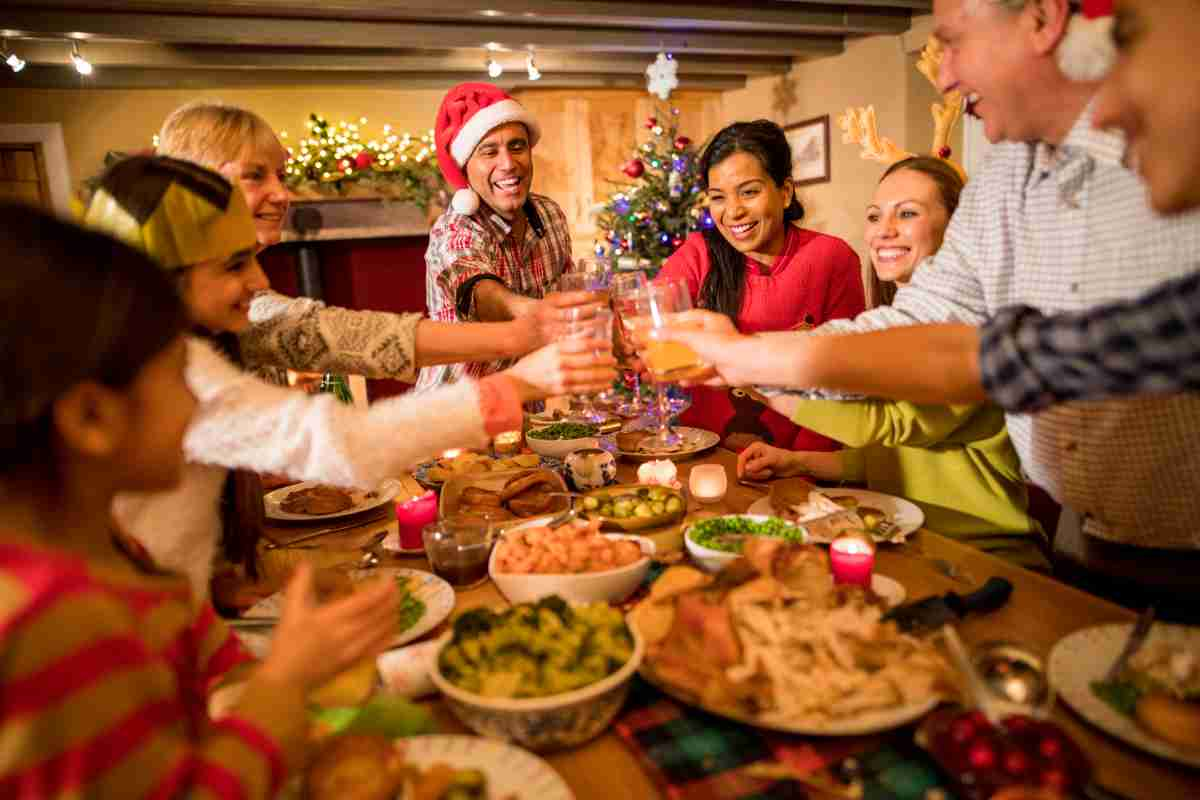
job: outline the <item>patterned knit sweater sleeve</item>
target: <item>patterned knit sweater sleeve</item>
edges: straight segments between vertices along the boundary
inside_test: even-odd
[[[414,382],[417,368],[415,350],[416,327],[422,318],[421,314],[401,314],[373,311],[360,311],[328,306],[321,302],[307,298],[293,298],[269,291],[258,294],[252,302],[250,310],[251,328],[240,337],[241,354],[249,370],[258,371],[268,367],[282,367],[300,371],[363,375],[370,378],[387,378]]]
[[[191,339],[186,379],[200,403],[185,438],[185,452],[190,461],[232,468],[285,474],[298,479],[369,488],[450,447],[481,447],[489,440],[478,383],[465,381],[426,392],[383,400],[363,410],[340,403],[329,394],[312,395],[270,384],[234,366],[203,340]]]
[[[116,574],[113,568],[99,572],[79,557],[0,538],[0,698],[0,735],[7,744],[0,751],[0,797],[72,798],[77,797],[275,798],[289,771],[299,765],[308,732],[304,698],[299,689],[252,677],[243,701],[228,716],[212,723],[205,714],[202,680],[213,665],[211,659],[198,663],[195,634],[204,623],[195,619],[182,578]]]

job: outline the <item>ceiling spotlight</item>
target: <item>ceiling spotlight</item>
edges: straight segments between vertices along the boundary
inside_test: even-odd
[[[487,71],[489,76],[493,78],[499,78],[503,73],[503,66],[493,58],[489,58],[487,61]]]
[[[540,79],[542,75],[535,63],[534,55],[533,51],[530,51],[527,56],[526,63],[528,78],[531,81],[536,81]]]
[[[15,73],[19,72],[24,69],[26,65],[26,61],[20,58],[16,53],[9,50],[8,41],[5,39],[0,41],[0,56],[11,69]]]
[[[78,73],[85,76],[93,74],[93,65],[80,54],[77,41],[72,41],[72,48],[71,59]]]

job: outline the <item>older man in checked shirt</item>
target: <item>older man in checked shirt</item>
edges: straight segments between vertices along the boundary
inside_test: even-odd
[[[1163,218],[1148,207],[1144,185],[1124,163],[1125,138],[1092,128],[1095,82],[1069,80],[1056,59],[1073,9],[1066,0],[935,0],[936,34],[946,46],[941,81],[968,96],[995,147],[981,171],[972,176],[940,250],[897,295],[892,306],[869,311],[853,320],[828,322],[819,333],[847,333],[933,322],[961,322],[976,326],[1005,307],[1026,306],[1040,313],[1083,312],[1097,304],[1131,300],[1165,281],[1185,276],[1200,251],[1200,217],[1195,213]],[[1168,602],[1200,584],[1200,395],[1179,394],[1106,402],[1068,402],[1034,414],[1009,413],[1008,427],[1028,476],[1064,504],[1064,519],[1054,545],[1068,577],[1126,602]],[[802,352],[763,348],[761,341],[740,346],[730,338],[679,335],[712,356],[723,381],[805,386],[813,372],[837,372],[835,364],[811,365],[813,358],[837,359],[839,336],[824,342],[811,337]],[[923,349],[907,355],[920,359]]]

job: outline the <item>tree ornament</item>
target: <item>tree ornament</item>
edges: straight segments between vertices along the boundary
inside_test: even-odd
[[[655,126],[652,130],[653,134],[657,137],[661,137],[664,131],[664,129],[660,126]]]
[[[355,157],[355,164],[358,169],[366,169],[372,165],[375,161],[375,157],[369,150],[361,150]]]
[[[343,172],[353,169],[354,165],[350,159],[342,159],[339,163],[339,170]]]
[[[679,83],[677,75],[678,65],[670,55],[660,51],[656,57],[655,61],[646,68],[647,80],[647,91],[658,96],[661,100],[665,101],[669,98],[672,91],[678,87]]]
[[[684,241],[681,237],[674,237],[671,241],[672,247],[676,248],[680,247]]]
[[[674,147],[678,150],[685,150],[692,143],[691,139],[685,136],[679,136],[674,141]]]
[[[939,158],[945,160],[950,158],[952,154],[952,149],[948,146],[944,146],[939,149],[937,154]]]
[[[632,159],[623,166],[622,170],[624,174],[633,179],[639,179],[645,172],[645,164],[639,159]]]
[[[649,130],[651,130],[658,125],[656,117],[651,116],[646,120],[645,127]]]

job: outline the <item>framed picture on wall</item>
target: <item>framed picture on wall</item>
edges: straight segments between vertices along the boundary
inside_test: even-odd
[[[792,174],[796,186],[802,186],[830,181],[830,115],[824,115],[786,126],[784,130],[792,150],[793,168]]]

